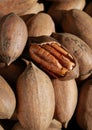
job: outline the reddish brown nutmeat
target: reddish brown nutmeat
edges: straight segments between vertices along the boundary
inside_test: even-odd
[[[55,77],[58,77],[65,76],[66,73],[72,70],[75,66],[75,62],[72,56],[58,43],[53,41],[54,42],[50,42],[39,44],[31,44],[29,50],[29,51],[31,58],[45,70]]]

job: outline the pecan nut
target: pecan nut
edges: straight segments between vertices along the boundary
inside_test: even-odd
[[[47,73],[55,78],[65,76],[67,72],[71,71],[75,67],[75,63],[74,58],[65,50],[67,49],[64,49],[58,42],[52,41],[54,42],[48,42],[39,44],[35,44],[35,43],[30,45],[29,49],[29,53],[32,60],[36,62],[41,68],[47,72]]]

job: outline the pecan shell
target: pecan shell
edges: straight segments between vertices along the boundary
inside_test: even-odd
[[[62,44],[59,44],[59,43],[55,41],[51,41],[51,42],[37,43],[31,43],[29,49],[29,54],[32,60],[36,63],[51,76],[55,78],[63,77],[64,76],[69,72],[76,66],[74,58],[66,51],[67,50],[60,45]]]

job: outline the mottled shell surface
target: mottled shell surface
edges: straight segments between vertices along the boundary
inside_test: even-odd
[[[39,69],[32,63],[32,67],[30,64],[28,66],[19,78],[17,84],[17,100],[18,98],[17,112],[18,118],[20,122],[23,127],[24,128],[34,130],[42,130],[48,128],[51,122],[53,117],[55,104],[54,91],[51,81],[47,75]]]

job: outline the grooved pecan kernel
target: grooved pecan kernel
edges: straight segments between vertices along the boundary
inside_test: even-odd
[[[30,45],[29,49],[29,53],[32,60],[34,61],[43,69],[50,75],[56,78],[57,77],[65,76],[66,73],[72,70],[75,66],[75,62],[73,57],[58,43],[53,41],[54,42],[48,42],[39,44],[35,44],[35,43]]]

